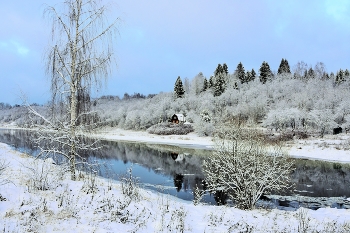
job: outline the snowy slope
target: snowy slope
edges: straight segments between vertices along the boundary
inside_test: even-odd
[[[249,211],[244,211],[231,207],[198,205],[178,199],[169,195],[165,195],[134,187],[127,194],[123,184],[85,174],[81,174],[78,181],[71,181],[62,168],[54,165],[49,161],[35,160],[31,157],[12,150],[6,144],[0,144],[0,161],[7,162],[6,170],[0,177],[2,181],[7,180],[11,182],[0,186],[1,199],[0,204],[0,229],[4,232],[202,232],[245,232],[250,230],[254,232],[297,232],[304,229],[306,232],[314,230],[332,232],[350,232],[350,210],[325,208],[314,211],[301,208],[297,211],[269,210],[262,209]]]

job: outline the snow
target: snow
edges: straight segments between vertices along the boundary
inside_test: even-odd
[[[101,139],[111,140],[118,141],[124,141],[143,142],[161,144],[174,145],[178,145],[188,147],[206,148],[208,149],[213,148],[214,144],[212,138],[213,137],[200,137],[194,133],[190,133],[186,135],[160,135],[150,134],[145,131],[141,131],[125,130],[117,128],[105,128],[102,130],[100,130],[89,135],[89,136]]]
[[[319,160],[334,162],[349,163],[350,161],[350,135],[344,134],[340,134],[338,135],[327,135],[322,138],[313,138],[301,140],[296,140],[290,145],[288,153],[292,157]]]
[[[339,135],[327,135],[322,139],[318,138],[302,139],[294,139],[293,142],[290,142],[284,147],[290,157],[329,161],[335,162],[350,163],[350,135],[341,134]],[[158,135],[150,134],[144,131],[139,131],[125,130],[117,128],[107,128],[91,134],[90,136],[101,139],[120,141],[127,141],[142,142],[162,144],[175,145],[208,149],[212,149],[214,146],[213,137],[199,137],[196,133],[191,133],[187,135]]]
[[[63,173],[63,169],[50,161],[36,160],[32,157],[12,150],[8,145],[0,143],[0,160],[9,164],[0,178],[10,180],[7,184],[0,186],[1,199],[0,204],[0,229],[6,232],[141,232],[239,232],[251,230],[253,232],[297,232],[300,227],[309,231],[340,230],[348,231],[350,224],[350,211],[345,209],[321,208],[315,211],[302,208],[296,211],[287,211],[275,209],[260,209],[245,211],[225,206],[209,206],[201,204],[196,206],[191,202],[180,200],[175,197],[139,188],[131,194],[123,194],[121,183],[97,177],[92,177],[87,174],[82,174],[78,181],[71,181],[68,174]],[[38,185],[48,181],[46,190],[37,190]]]

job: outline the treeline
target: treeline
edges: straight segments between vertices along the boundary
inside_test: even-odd
[[[264,61],[261,65],[259,70],[259,74],[256,73],[254,69],[246,71],[242,63],[240,62],[233,73],[229,75],[228,67],[226,63],[218,65],[213,74],[208,80],[202,73],[199,73],[191,83],[186,77],[183,82],[179,76],[175,83],[174,91],[177,98],[183,97],[185,93],[189,93],[190,92],[198,94],[211,89],[214,96],[219,96],[227,89],[233,88],[238,89],[240,85],[254,81],[257,77],[260,82],[264,84],[268,81],[273,81],[277,76],[284,75],[292,75],[294,79],[297,79],[307,81],[311,79],[328,80],[333,80],[334,85],[338,85],[350,79],[350,73],[348,69],[341,69],[334,74],[333,72],[327,73],[324,63],[318,62],[315,66],[311,66],[302,61],[295,65],[292,73],[288,60],[283,58],[280,63],[277,73],[272,71],[268,63]],[[194,86],[191,91],[190,85]]]
[[[254,69],[245,71],[243,64],[239,63],[235,71],[230,74],[226,64],[219,64],[209,79],[200,73],[190,80],[186,78],[182,81],[180,77],[175,80],[174,93],[162,93],[148,99],[136,99],[126,102],[122,100],[113,102],[99,100],[96,109],[100,114],[102,122],[106,125],[128,129],[144,130],[153,125],[166,120],[175,113],[182,113],[187,117],[187,121],[193,123],[196,132],[201,135],[211,135],[216,124],[232,120],[243,123],[259,125],[269,129],[282,132],[290,131],[304,135],[315,133],[322,136],[327,133],[332,133],[333,128],[339,126],[346,128],[350,122],[350,109],[346,101],[350,98],[348,70],[339,70],[336,75],[327,73],[324,64],[320,62],[314,66],[310,66],[303,62],[299,62],[291,69],[286,58],[282,60],[277,72],[272,72],[267,62],[263,62],[257,74]]]
[[[337,127],[350,128],[350,107],[348,103],[350,96],[350,82],[348,69],[340,70],[335,74],[327,72],[323,63],[319,62],[315,66],[310,66],[303,62],[299,62],[291,69],[286,58],[282,60],[277,72],[272,72],[267,62],[263,62],[260,68],[256,73],[254,69],[246,71],[242,63],[238,64],[236,69],[230,73],[226,64],[219,64],[211,77],[207,78],[201,73],[190,79],[186,78],[182,81],[179,76],[175,81],[174,92],[162,93],[146,96],[140,93],[128,94],[120,98],[116,96],[104,96],[100,98],[91,100],[90,111],[94,113],[90,118],[85,118],[87,124],[94,127],[101,127],[105,126],[136,130],[145,130],[153,125],[167,121],[174,113],[181,113],[185,115],[188,122],[192,123],[196,133],[200,135],[212,135],[215,126],[224,122],[231,121],[262,127],[271,130],[281,132],[291,132],[295,135],[304,135],[316,134],[322,136],[328,133],[332,133],[333,128]],[[19,125],[28,125],[29,116],[26,111],[13,108],[5,111],[0,111],[0,122],[14,122]],[[50,116],[48,107],[35,106],[45,116]],[[39,119],[34,119],[40,124]],[[62,118],[66,112],[63,111]]]

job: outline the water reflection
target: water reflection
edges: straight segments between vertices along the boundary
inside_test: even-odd
[[[204,179],[204,175],[201,168],[202,160],[211,151],[201,150],[189,149],[165,145],[154,145],[142,143],[112,142],[114,141],[100,141],[103,149],[96,151],[87,151],[83,153],[85,159],[91,163],[96,163],[100,164],[99,171],[100,175],[108,178],[117,179],[119,174],[124,173],[129,167],[133,166],[133,175],[140,178],[140,182],[147,188],[173,195],[186,200],[193,200],[196,187],[201,193],[205,193],[203,200],[206,202],[226,204],[226,194],[218,192],[214,195],[205,192],[206,186]],[[294,194],[298,194],[311,197],[350,197],[350,166],[347,164],[342,164],[296,159],[296,169],[292,175],[292,179],[296,186]],[[37,155],[38,151],[30,141],[29,138],[33,138],[33,132],[29,131],[15,130],[0,130],[0,141],[11,145],[30,154]],[[291,192],[285,195],[294,195]]]

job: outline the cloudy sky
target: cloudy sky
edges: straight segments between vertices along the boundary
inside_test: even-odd
[[[350,68],[350,0],[246,0],[170,0],[121,0],[115,2],[116,6],[110,17],[120,17],[119,30],[120,34],[115,42],[117,68],[110,77],[106,86],[95,93],[95,96],[110,94],[122,96],[126,92],[131,93],[138,92],[146,94],[172,90],[177,76],[192,78],[201,71],[208,78],[214,71],[218,63],[227,63],[230,73],[234,71],[238,63],[242,62],[245,68],[258,70],[263,61],[268,61],[272,70],[277,70],[282,58],[286,58],[292,67],[300,60],[312,65],[321,62],[325,63],[327,72],[335,72],[340,69]],[[44,71],[43,54],[50,44],[49,25],[43,17],[44,4],[56,5],[61,0],[13,0],[0,2],[0,102],[13,104],[21,102],[20,96],[23,92],[30,102],[43,103],[48,102],[50,82]]]

